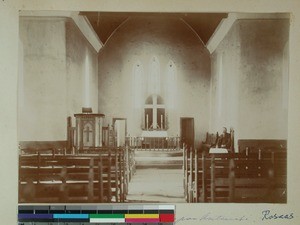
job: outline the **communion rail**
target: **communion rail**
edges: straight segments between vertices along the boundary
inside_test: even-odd
[[[180,137],[176,136],[178,137],[126,137],[126,145],[133,149],[144,150],[179,150],[180,148]]]

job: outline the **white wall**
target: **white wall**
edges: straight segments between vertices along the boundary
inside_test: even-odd
[[[217,131],[222,132],[222,127],[227,127],[228,131],[230,127],[234,127],[237,133],[239,113],[238,114],[239,102],[239,77],[240,53],[241,49],[240,42],[240,38],[238,28],[238,26],[234,25],[215,51],[211,57],[212,61],[211,90],[211,107],[210,130],[212,133]]]
[[[22,87],[22,101],[19,102],[20,121],[19,126],[19,141],[49,141],[66,140],[66,118],[76,113],[80,113],[83,105],[84,93],[85,56],[89,55],[90,79],[89,87],[90,85],[91,106],[96,112],[98,107],[97,102],[98,95],[97,86],[97,54],[85,39],[71,19],[62,18],[34,17],[22,17],[20,20],[20,36],[22,41],[24,58],[23,67],[23,83],[18,85]]]
[[[20,121],[22,121],[22,126],[19,126],[20,132],[19,140],[24,141],[36,141],[65,140],[66,132],[62,125],[66,124],[66,47],[65,18],[29,18],[20,18],[20,35],[23,45],[24,58],[23,67],[23,107],[19,107],[20,113]]]
[[[288,122],[287,105],[288,97],[287,95],[289,74],[287,69],[288,63],[287,45],[288,37],[288,20],[238,20],[234,25],[212,55],[212,70],[211,111],[212,115],[211,120],[211,131],[221,131],[223,126],[234,128],[236,141],[239,139],[287,139],[287,126]],[[219,77],[223,76],[221,83]]]
[[[151,71],[151,60],[155,55],[159,61],[160,69],[162,96],[167,104],[167,99],[164,91],[166,84],[167,65],[171,59],[176,66],[177,72],[177,87],[175,93],[175,107],[167,110],[169,121],[168,135],[173,136],[180,135],[180,117],[193,117],[195,122],[195,137],[197,145],[204,137],[205,133],[208,129],[209,115],[210,61],[209,54],[207,50],[198,38],[181,20],[168,17],[140,17],[129,19],[109,40],[99,53],[99,112],[106,114],[106,123],[111,123],[113,117],[127,118],[128,132],[131,136],[140,136],[142,131],[141,128],[143,111],[142,107],[138,109],[134,108],[133,87],[133,67],[138,61],[142,64],[145,78]],[[144,104],[148,94],[144,94],[143,99]]]
[[[67,116],[73,116],[74,113],[80,113],[82,109],[85,105],[85,80],[84,76],[86,75],[86,57],[88,57],[88,63],[89,73],[88,71],[89,79],[89,85],[88,83],[89,91],[88,95],[89,99],[89,106],[93,108],[93,112],[98,113],[98,54],[93,48],[87,41],[78,28],[71,19],[66,19],[66,67],[67,73],[66,78],[67,86]],[[75,126],[75,123],[72,124]]]

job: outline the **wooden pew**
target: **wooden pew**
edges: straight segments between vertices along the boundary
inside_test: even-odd
[[[207,185],[202,188],[206,188],[207,196],[206,200],[209,202],[229,202],[230,188],[228,177],[229,177],[229,167],[230,155],[228,154],[213,154],[209,157],[208,158],[208,162],[209,168],[205,168],[208,172],[206,184]]]
[[[271,160],[267,159],[256,158],[250,157],[249,157],[235,159],[233,157],[230,162],[230,168],[229,179],[231,182],[231,191],[230,202],[249,202],[253,203],[257,202],[272,203],[272,196],[271,192],[273,188],[274,178],[274,168]]]
[[[227,154],[208,154],[202,153],[202,157],[198,157],[198,152],[195,151],[193,176],[192,176],[194,184],[192,193],[191,202],[250,202],[281,203],[286,202],[286,155],[273,153],[265,154],[248,154],[248,155],[239,153]]]
[[[277,196],[273,200],[273,202],[286,202],[287,200],[286,185],[287,187],[287,140],[277,139],[239,139],[238,142],[239,148],[239,152],[250,155],[257,154],[262,159],[268,159],[272,161],[274,169],[274,186],[275,184],[274,190],[272,196]]]
[[[197,151],[195,151],[194,164],[194,177],[193,198],[192,196],[193,202],[226,202],[228,197],[229,189],[228,182],[223,180],[228,179],[229,165],[229,154],[210,154],[203,152],[201,154]]]
[[[53,156],[37,154],[33,155],[20,155],[19,164],[19,191],[19,202],[121,202],[125,201],[127,191],[128,179],[125,174],[129,171],[126,167],[126,155],[124,149],[112,148],[114,149],[104,150],[96,154],[74,155],[59,155]]]
[[[261,160],[270,162],[272,170],[269,172],[272,177],[272,188],[270,196],[274,198],[269,200],[271,201],[269,202],[282,203],[283,203],[287,201],[287,152],[285,151],[278,151],[278,149],[276,149],[272,152],[270,152],[268,148],[268,150],[266,151],[259,151],[258,156]]]
[[[125,187],[126,183],[125,174],[125,170],[124,151],[118,147],[113,149],[105,150],[101,151],[98,155],[92,155],[89,157],[94,157],[95,162],[99,169],[101,176],[95,178],[98,184],[99,200],[101,202],[124,202],[125,198]]]
[[[30,156],[26,156],[26,158],[20,157],[19,178],[19,202],[73,202],[76,197],[81,200],[78,201],[87,202],[92,201],[91,186],[93,182],[93,160],[90,158],[82,158],[84,157],[77,158],[73,157],[65,158],[55,158],[38,154],[30,159]]]
[[[268,139],[239,139],[238,142],[238,149],[240,153],[244,153],[247,151],[250,153],[258,153],[260,149],[263,152],[286,152],[287,148],[287,142],[286,140]]]
[[[110,147],[92,148],[88,150],[92,156],[96,157],[97,160],[97,155],[99,155],[100,156],[102,161],[101,164],[104,169],[103,172],[103,177],[111,178],[113,175],[117,175],[117,172],[121,174],[119,178],[120,180],[121,190],[120,194],[122,195],[122,202],[126,196],[128,192],[128,185],[130,181],[136,170],[135,155],[135,151],[127,146],[124,148],[113,148],[119,152],[117,153],[113,153],[115,152],[111,151],[112,148]],[[109,160],[105,160],[105,156],[107,158],[112,158],[112,161],[108,166]],[[117,156],[113,154],[118,154],[118,158],[116,158]],[[106,165],[106,168],[110,168],[110,170],[105,169]],[[112,196],[115,196],[117,200],[116,194]],[[119,167],[116,169],[117,165]],[[118,163],[119,165],[115,164]],[[106,182],[105,179],[104,182]],[[113,188],[116,189],[116,187]]]
[[[50,154],[54,155],[59,154],[66,154],[67,148],[67,141],[21,141],[23,142],[19,142],[19,146],[20,154],[35,154],[39,153],[44,154]]]
[[[183,144],[183,166],[184,178],[183,182],[184,190],[184,195],[187,202],[192,202],[193,179],[194,179],[192,171],[193,171],[193,156],[194,158],[193,152],[194,152],[192,148],[187,146],[186,144]]]
[[[209,162],[207,162],[206,154],[208,154],[204,151],[200,153],[196,149],[195,151],[194,157],[192,160],[194,161],[194,165],[195,167],[193,171],[194,177],[193,175],[194,180],[193,181],[194,185],[193,186],[192,197],[192,202],[206,202],[207,200],[207,187],[208,177],[207,179],[208,174],[207,170],[209,170]]]

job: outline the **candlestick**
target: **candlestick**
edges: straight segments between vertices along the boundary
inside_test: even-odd
[[[148,131],[148,114],[146,114],[146,128]]]

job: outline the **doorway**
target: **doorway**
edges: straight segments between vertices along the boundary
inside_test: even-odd
[[[190,147],[194,147],[194,118],[188,117],[181,117],[180,120],[180,126],[181,144],[181,148],[183,144],[184,143]]]
[[[127,119],[125,118],[113,118],[114,129],[115,131],[116,143],[117,147],[125,146],[127,129]]]

